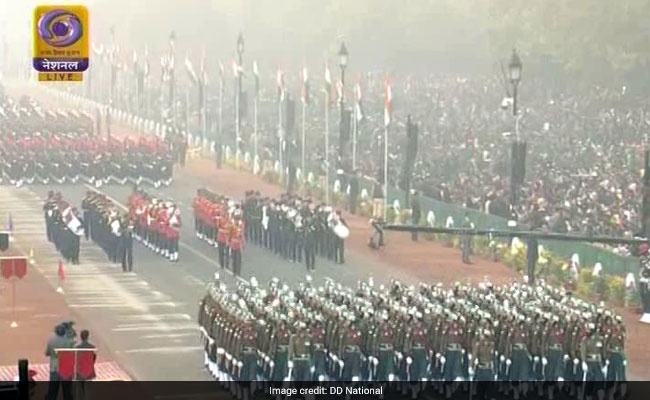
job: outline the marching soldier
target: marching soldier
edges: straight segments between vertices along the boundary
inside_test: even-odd
[[[616,385],[620,383],[620,393],[623,398],[627,394],[626,371],[627,361],[625,353],[626,330],[621,316],[617,315],[613,324],[607,328],[607,336],[606,343],[607,357],[606,361],[607,367],[607,380],[612,386],[610,389],[610,397],[614,397],[616,393]]]
[[[495,378],[494,360],[495,356],[495,344],[492,332],[488,327],[484,327],[478,336],[478,340],[474,342],[472,351],[473,357],[473,361],[474,379],[478,382],[477,387],[477,398],[480,400],[486,400],[492,398],[492,391],[493,385],[487,382],[493,382]]]
[[[241,273],[242,253],[245,225],[241,220],[241,214],[235,214],[233,223],[230,229],[229,246],[230,252],[230,256],[232,259],[232,264],[233,274],[240,277]]]
[[[588,322],[586,336],[583,340],[580,349],[583,361],[582,365],[583,379],[586,383],[584,394],[587,400],[593,399],[595,393],[598,397],[598,400],[603,400],[605,395],[605,377],[603,370],[605,366],[604,359],[604,354],[605,350],[604,343],[604,339],[600,332],[597,330],[594,322]]]
[[[300,321],[295,324],[295,333],[291,335],[289,349],[289,357],[291,361],[290,367],[293,371],[292,379],[295,381],[311,381],[313,377],[312,378],[311,342],[309,333],[307,332],[305,323]]]

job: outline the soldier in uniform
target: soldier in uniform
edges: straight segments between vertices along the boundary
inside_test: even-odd
[[[289,358],[291,361],[290,367],[293,371],[292,380],[297,381],[310,381],[313,379],[312,372],[311,345],[312,345],[309,332],[306,329],[306,324],[299,320],[295,325],[294,333],[290,336],[289,354]]]
[[[241,221],[241,217],[240,214],[235,214],[229,238],[230,255],[232,259],[232,265],[233,273],[236,277],[241,275],[242,252],[243,242],[244,239],[245,223]]]
[[[495,351],[495,343],[493,334],[489,327],[485,327],[479,332],[478,339],[473,344],[473,361],[474,379],[478,382],[477,387],[477,399],[482,400],[492,399],[492,394],[493,384],[489,383],[495,380],[496,372],[494,367]]]
[[[219,263],[222,269],[228,268],[230,254],[229,256],[228,240],[232,224],[229,221],[228,213],[224,212],[218,220],[217,233],[217,240],[219,256]]]
[[[471,243],[472,237],[468,234],[463,234],[460,238],[460,244],[462,256],[462,262],[466,264],[471,264],[470,258],[471,251]],[[466,212],[464,218],[461,228],[466,229],[473,229],[474,227],[469,218],[469,216]]]
[[[607,381],[611,383],[610,393],[610,397],[615,397],[617,387],[615,385],[620,384],[620,394],[624,398],[627,392],[627,380],[626,373],[627,359],[625,353],[626,330],[622,322],[622,317],[617,315],[613,324],[607,328],[606,350],[607,360],[606,358],[607,370]]]
[[[289,342],[291,335],[291,331],[288,326],[287,321],[287,317],[283,314],[281,316],[277,326],[271,338],[269,356],[271,360],[270,365],[270,380],[278,382],[283,381],[288,377],[289,369]]]
[[[587,335],[582,342],[580,349],[582,361],[583,380],[586,382],[584,394],[587,400],[592,400],[596,394],[599,400],[604,400],[605,392],[605,377],[603,371],[605,366],[604,359],[604,354],[605,350],[604,343],[604,339],[600,332],[597,330],[594,322],[589,322],[587,326]]]

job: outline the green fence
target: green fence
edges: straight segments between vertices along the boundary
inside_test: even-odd
[[[596,263],[600,262],[605,273],[624,277],[629,272],[636,272],[638,268],[638,259],[633,257],[620,256],[605,248],[600,248],[587,243],[543,240],[538,243],[551,253],[569,260],[573,254],[578,254],[581,266],[593,267]],[[482,212],[477,210],[469,209],[456,205],[446,203],[420,195],[420,201],[424,218],[430,210],[434,212],[437,226],[444,226],[448,216],[452,216],[457,226],[463,220],[466,213],[478,229],[507,229],[507,219]],[[392,204],[397,199],[404,208],[405,195],[404,191],[392,188],[389,192],[389,203]]]

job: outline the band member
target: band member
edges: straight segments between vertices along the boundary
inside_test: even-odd
[[[229,241],[230,255],[232,259],[232,265],[233,273],[236,277],[241,275],[242,250],[244,235],[243,233],[245,228],[244,223],[241,219],[241,214],[235,214],[230,233]]]

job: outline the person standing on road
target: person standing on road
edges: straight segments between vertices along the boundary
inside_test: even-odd
[[[58,360],[57,349],[68,349],[74,347],[74,339],[67,335],[67,330],[63,324],[60,324],[55,327],[54,334],[48,341],[45,353],[45,356],[50,358],[50,373],[48,391],[46,396],[46,400],[57,400],[59,389],[61,386],[64,400],[72,400],[71,383],[70,381],[62,381],[58,373],[58,369],[59,365]]]
[[[121,250],[122,248],[121,257],[121,261],[123,272],[132,272],[133,260],[133,222],[127,222],[127,227],[121,237]]]
[[[421,208],[419,194],[416,190],[412,192],[413,195],[411,199],[411,215],[412,225],[417,226],[419,225],[422,216],[421,212]],[[412,241],[418,241],[418,232],[414,231],[411,236],[412,236]]]
[[[75,398],[77,400],[84,400],[87,398],[89,398],[87,390],[86,381],[92,380],[96,377],[95,373],[94,366],[96,359],[96,354],[93,354],[93,361],[91,370],[87,373],[83,374],[79,373],[76,378],[78,383],[77,390]],[[96,347],[89,342],[89,330],[83,330],[80,332],[80,336],[81,342],[75,347],[78,349],[95,349]]]

